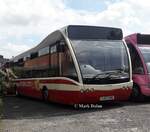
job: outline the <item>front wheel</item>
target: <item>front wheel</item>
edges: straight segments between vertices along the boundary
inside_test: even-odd
[[[142,94],[140,89],[137,85],[133,85],[133,87],[131,95],[131,100],[136,101],[144,101],[144,97],[145,98],[143,94]]]
[[[43,99],[44,101],[48,101],[48,89],[43,89],[42,92]]]

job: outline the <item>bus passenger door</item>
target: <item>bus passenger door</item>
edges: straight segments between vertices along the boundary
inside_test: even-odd
[[[60,41],[58,51],[59,49],[59,68],[60,76],[65,77],[72,79],[76,81],[78,81],[78,79],[74,64],[70,51],[67,45],[64,41]]]
[[[73,102],[77,102],[78,98],[79,100],[78,94],[79,96],[78,91],[78,87],[80,86],[74,85],[74,81],[78,81],[78,77],[76,72],[73,60],[69,49],[67,45],[64,41],[61,41],[59,45],[58,52],[59,50],[59,61],[60,75],[62,78],[64,80],[62,85],[60,85],[60,89],[62,90],[62,93],[60,97],[59,96],[59,100],[62,100],[63,103],[69,104],[73,104]]]

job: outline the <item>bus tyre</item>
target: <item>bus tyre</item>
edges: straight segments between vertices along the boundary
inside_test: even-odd
[[[48,100],[48,89],[47,88],[43,88],[42,92],[43,100],[47,102]]]
[[[140,88],[136,85],[133,85],[133,87],[131,95],[131,100],[134,101],[139,101],[137,102],[141,101],[144,101],[144,96],[141,92]]]

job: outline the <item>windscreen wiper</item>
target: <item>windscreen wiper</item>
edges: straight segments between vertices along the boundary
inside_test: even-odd
[[[119,75],[117,74],[121,75],[119,74],[124,74],[125,72],[121,70],[116,70],[112,71],[108,71],[99,73],[93,76],[92,79],[97,79],[95,78],[104,79],[106,78],[109,79],[113,78],[112,75],[117,75],[115,74]]]

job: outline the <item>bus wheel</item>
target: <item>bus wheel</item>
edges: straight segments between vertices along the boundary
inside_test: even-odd
[[[144,95],[142,94],[140,89],[137,85],[133,85],[133,87],[131,95],[131,100],[136,101],[144,101]]]
[[[42,94],[43,98],[44,101],[48,101],[48,90],[45,86],[42,90]]]

